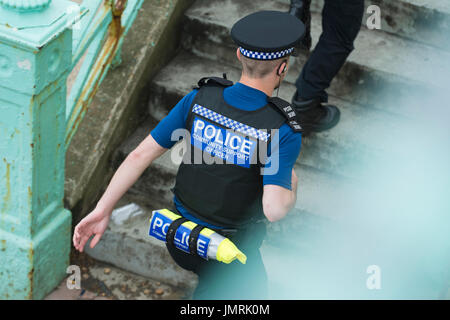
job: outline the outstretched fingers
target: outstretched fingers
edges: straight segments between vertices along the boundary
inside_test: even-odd
[[[77,225],[74,230],[73,239],[73,244],[76,249],[79,250],[79,246],[81,237],[79,231],[79,225]]]
[[[80,241],[79,248],[77,249],[81,252],[83,252],[84,247],[87,241],[89,240],[90,236],[91,235],[82,235]]]
[[[78,251],[83,252],[83,249],[86,243],[93,233],[88,231],[89,228],[85,228],[83,221],[81,221],[76,227],[74,231],[74,238],[73,236],[74,242],[74,246]]]
[[[90,247],[92,248],[96,247],[95,246],[98,242],[102,236],[102,234],[101,233],[97,233],[90,243]]]
[[[76,250],[77,249],[78,251],[79,235],[75,232],[77,231],[74,231],[73,238],[73,244]]]

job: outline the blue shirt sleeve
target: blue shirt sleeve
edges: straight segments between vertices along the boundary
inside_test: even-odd
[[[264,169],[263,185],[268,185],[268,184],[281,186],[292,191],[291,180],[293,167],[299,155],[301,149],[302,137],[300,133],[295,133],[287,124],[283,124],[280,128],[278,135],[271,138],[273,146],[270,146],[268,151],[270,162]]]
[[[150,133],[157,143],[163,147],[169,149],[178,141],[176,140],[172,140],[172,133],[176,130],[181,128],[185,128],[188,113],[193,100],[198,90],[195,89],[187,95],[181,99],[169,113],[166,117],[161,120],[158,124]]]

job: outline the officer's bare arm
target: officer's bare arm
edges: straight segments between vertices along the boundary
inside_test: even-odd
[[[97,204],[96,208],[79,222],[75,228],[73,238],[74,247],[78,250],[82,252],[85,245],[91,236],[95,235],[91,242],[90,247],[93,248],[98,242],[107,228],[113,208],[120,199],[137,180],[143,172],[153,161],[164,153],[167,149],[163,148],[155,141],[150,134],[146,139],[140,143],[138,147],[130,153],[117,170],[110,182],[105,192]]]
[[[115,173],[107,189],[98,203],[98,206],[104,208],[108,211],[112,210],[117,202],[138,179],[146,168],[156,159],[166,152],[168,149],[164,148],[157,143],[151,135],[148,135],[138,146],[138,147],[131,152],[123,162]]]
[[[285,217],[288,212],[293,208],[296,202],[297,195],[297,191],[298,179],[294,171],[292,171],[292,181],[291,179],[292,190],[287,189],[276,185],[265,185],[263,193],[263,210],[265,215],[270,222],[274,222],[279,220]]]

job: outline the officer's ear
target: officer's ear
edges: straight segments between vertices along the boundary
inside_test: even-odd
[[[236,53],[238,60],[241,61],[241,53],[239,48],[237,48]]]
[[[289,60],[284,60],[278,67],[277,71],[277,75],[280,76],[284,74],[287,70],[287,61]]]

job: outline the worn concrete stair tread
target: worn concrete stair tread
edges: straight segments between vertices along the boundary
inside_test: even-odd
[[[137,204],[144,210],[139,214],[132,214],[126,220],[115,219],[113,214],[107,229],[98,244],[92,250],[87,243],[85,249],[87,254],[97,260],[109,263],[123,269],[145,277],[163,282],[171,285],[187,292],[191,292],[195,287],[197,283],[197,276],[191,272],[184,270],[175,263],[168,252],[164,243],[148,235],[149,226],[152,210],[160,209],[156,207],[149,208],[139,203]],[[136,201],[136,198],[125,195],[116,206],[116,209]]]
[[[317,133],[303,139],[303,150],[299,159],[299,163],[322,170],[348,176],[354,176],[359,173],[356,169],[366,170],[365,161],[381,153],[386,143],[387,132],[391,134],[399,129],[397,118],[380,110],[358,106],[341,100],[332,96],[329,101],[339,106],[341,111],[341,121],[336,127],[328,131]],[[223,70],[227,70],[227,76],[230,80],[238,81],[240,72],[237,68],[223,64],[219,65],[213,61],[206,59],[202,60],[191,54],[182,52],[173,59],[154,79],[150,90],[152,91],[149,113],[160,121],[183,96],[187,94],[201,77],[208,75],[221,76]],[[289,83],[283,83],[280,89],[279,96],[289,101],[295,90],[294,86]],[[358,130],[361,126],[365,130]],[[347,169],[351,165],[351,172]]]
[[[355,45],[356,50],[348,57],[348,62],[356,64],[366,69],[404,77],[408,79],[422,82],[425,79],[436,86],[440,86],[447,75],[441,69],[450,69],[450,53],[438,50],[434,48],[403,39],[381,32],[362,28],[356,40]],[[224,1],[220,0],[213,0],[203,1],[195,1],[193,6],[185,13],[188,18],[223,27],[226,31],[223,35],[229,35],[232,25],[240,18],[250,13],[260,10],[270,10],[287,11],[288,5],[270,0],[263,0],[256,2],[251,2],[235,0]],[[321,25],[321,17],[316,13],[312,13],[312,30],[313,46],[317,42],[322,30]],[[225,43],[233,43],[229,36],[224,39],[219,35],[216,39],[222,41],[228,39]],[[382,52],[389,52],[390,55],[378,54]],[[438,65],[434,65],[435,61],[443,61]],[[419,64],[421,68],[410,68]],[[210,40],[215,40],[212,36]]]
[[[445,82],[447,72],[450,68],[450,53],[448,52],[379,31],[368,30],[363,28],[355,44],[356,50],[352,53],[344,66],[332,82],[328,92],[343,99],[369,106],[376,106],[396,113],[410,116],[418,113],[424,107],[423,97],[435,93]],[[223,3],[216,1],[197,1],[186,13],[187,20],[184,27],[183,46],[202,58],[208,57],[217,60],[219,64],[226,62],[236,65],[235,51],[236,47],[229,35],[231,26],[238,18],[248,13],[262,9],[287,10],[287,4],[266,0],[257,3],[245,2],[230,0]],[[287,78],[289,82],[294,82],[306,60],[304,53],[295,59]],[[313,14],[312,33],[316,42],[321,31],[321,17],[317,14]],[[388,50],[389,55],[380,54]],[[217,10],[225,5],[226,9]],[[411,68],[412,65],[421,67]]]
[[[98,260],[92,259],[88,267],[82,267],[82,289],[87,290],[77,299],[84,300],[91,300],[94,293],[103,299],[132,300],[176,300],[189,298],[189,290],[173,286],[164,282],[160,279],[152,279],[129,271]],[[79,294],[84,292],[80,290]]]
[[[450,42],[448,38],[448,33],[450,30],[450,3],[446,0],[365,0],[365,8],[368,9],[370,5],[375,5],[380,8],[381,24],[381,31],[393,34],[448,50],[450,49]],[[316,0],[311,2],[311,11],[321,13],[324,4],[324,0]],[[369,12],[366,11],[363,20],[363,27],[366,27],[366,23],[369,17],[373,15],[373,11]],[[285,4],[289,4],[290,0],[277,0]]]
[[[387,4],[396,3],[399,8],[405,8],[409,7],[415,10],[419,10],[423,9],[437,11],[441,12],[444,14],[450,14],[450,3],[445,0],[388,0],[381,1],[383,0],[366,0],[366,7],[372,4],[382,4],[389,3]],[[316,11],[323,6],[324,0],[316,0],[311,3],[311,9]],[[290,2],[290,0],[276,0],[285,4]]]
[[[401,0],[404,2],[420,7],[424,7],[433,10],[442,11],[443,13],[450,14],[450,2],[449,2],[445,0],[431,0],[433,1],[428,0],[424,1],[425,0]]]

